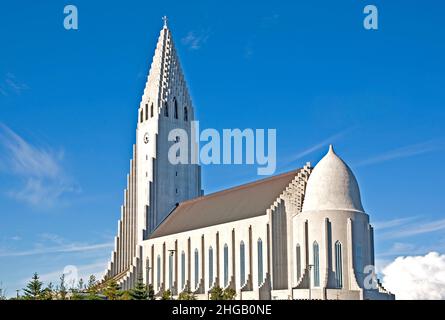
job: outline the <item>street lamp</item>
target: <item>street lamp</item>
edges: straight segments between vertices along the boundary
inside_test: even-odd
[[[309,300],[311,300],[311,273],[312,267],[315,265],[310,264],[308,265],[309,269]]]

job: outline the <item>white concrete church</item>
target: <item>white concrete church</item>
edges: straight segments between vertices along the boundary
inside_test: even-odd
[[[157,295],[169,289],[175,296],[186,289],[195,292],[198,299],[208,299],[208,293],[215,286],[236,289],[237,299],[395,299],[377,281],[367,290],[365,267],[374,264],[373,229],[361,203],[359,187],[352,171],[335,153],[332,146],[322,160],[313,168],[308,164],[300,169],[204,196],[201,187],[201,173],[199,165],[193,164],[172,165],[168,160],[168,150],[172,143],[167,140],[170,129],[181,128],[191,133],[191,121],[195,119],[193,106],[169,29],[165,21],[159,37],[145,88],[139,108],[135,143],[121,213],[115,245],[105,277],[114,279],[125,289],[132,288],[141,276],[146,284],[152,284]]]

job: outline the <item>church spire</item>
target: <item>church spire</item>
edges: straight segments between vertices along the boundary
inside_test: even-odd
[[[163,16],[162,19],[164,23],[163,28],[168,28],[168,20],[167,16]]]

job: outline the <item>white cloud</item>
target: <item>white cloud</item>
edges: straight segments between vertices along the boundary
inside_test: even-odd
[[[6,173],[12,174],[19,178],[24,184],[20,187],[7,193],[11,197],[24,202],[33,206],[52,206],[56,204],[64,194],[75,192],[79,192],[79,188],[65,172],[61,164],[63,159],[63,151],[56,152],[48,148],[33,146],[20,136],[5,125],[0,122],[0,163],[2,171]]]
[[[24,91],[29,89],[29,87],[24,83],[17,79],[15,75],[11,73],[7,73],[3,80],[0,84],[0,93],[4,96],[8,96],[9,94],[7,93],[13,93],[19,95]]]
[[[354,128],[351,128],[344,130],[333,135],[311,146],[306,149],[301,151],[298,153],[293,155],[286,160],[283,164],[283,165],[287,165],[307,156],[312,153],[321,149],[325,147],[329,144],[334,142],[346,135],[347,133],[353,129]]]
[[[445,299],[445,255],[441,255],[436,252],[431,252],[424,256],[416,256],[398,257],[391,263],[382,269],[383,279],[383,286],[396,295],[396,299],[406,300],[411,299],[417,300],[420,299]]]
[[[194,31],[189,31],[186,36],[181,39],[182,44],[186,45],[189,49],[196,50],[200,49],[203,44],[207,42],[209,36],[208,32],[204,32],[198,33]]]
[[[8,251],[4,250],[0,250],[0,257],[10,257],[25,256],[40,255],[58,253],[69,253],[80,252],[101,250],[106,249],[110,249],[114,248],[114,242],[108,242],[106,243],[91,244],[83,243],[71,243],[54,246],[44,246],[40,245],[28,250],[20,251],[13,250]]]
[[[372,224],[375,230],[380,230],[392,228],[400,226],[412,221],[418,218],[418,216],[414,216],[410,217],[400,218],[390,220],[373,222]]]
[[[358,163],[354,166],[363,166],[376,164],[402,158],[405,158],[427,153],[435,151],[443,148],[443,142],[435,140],[428,141],[395,149],[369,158]]]
[[[379,236],[380,239],[392,239],[409,237],[423,234],[435,232],[445,230],[445,219],[440,219],[435,221],[422,222],[418,222],[414,224],[410,224],[406,226],[398,228],[394,230],[389,231]]]

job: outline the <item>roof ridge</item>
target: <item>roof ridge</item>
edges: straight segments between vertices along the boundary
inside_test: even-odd
[[[225,189],[211,193],[210,194],[201,196],[178,203],[180,204],[175,208],[177,208],[183,205],[191,203],[196,202],[200,200],[206,199],[221,195],[226,193],[235,191],[249,187],[269,181],[277,179],[287,175],[294,174],[298,174],[296,173],[302,169],[300,168],[293,170],[266,178],[261,179],[249,182],[236,186]]]

